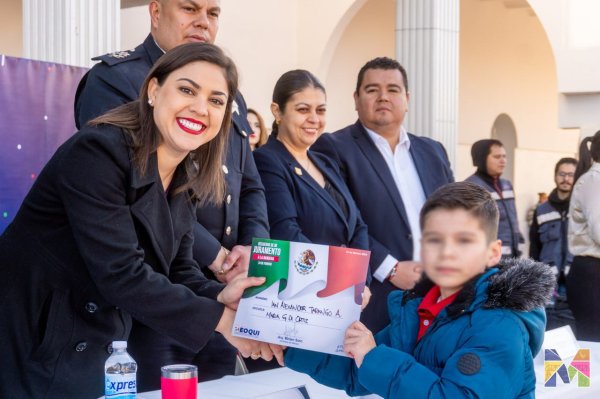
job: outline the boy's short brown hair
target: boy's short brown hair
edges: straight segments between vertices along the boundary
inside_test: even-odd
[[[436,190],[427,200],[421,210],[420,215],[420,226],[423,230],[427,215],[433,211],[439,209],[451,210],[460,209],[464,209],[479,220],[480,225],[486,234],[488,242],[496,240],[498,232],[499,212],[496,202],[487,191],[478,185],[468,182],[458,182],[447,184]]]

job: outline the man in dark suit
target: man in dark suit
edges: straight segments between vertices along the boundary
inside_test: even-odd
[[[370,61],[362,67],[359,73],[354,97],[359,119],[356,123],[331,134],[323,134],[311,149],[329,156],[336,161],[368,227],[370,239],[372,281],[371,285],[372,297],[369,305],[362,314],[362,320],[374,334],[388,324],[387,296],[393,289],[411,289],[420,277],[419,252],[420,241],[419,212],[426,198],[439,187],[454,180],[447,155],[442,145],[434,140],[407,133],[402,124],[408,109],[409,97],[407,76],[403,67],[396,61],[382,56]]]
[[[247,121],[247,107],[241,94],[237,93],[234,104],[233,121],[229,135],[227,156],[223,169],[227,185],[226,201],[220,206],[206,206],[196,209],[197,222],[194,228],[194,258],[199,264],[212,272],[219,281],[226,282],[247,269],[250,256],[250,245],[253,237],[268,238],[268,222],[264,190],[250,150],[247,136],[251,129]],[[151,20],[151,32],[142,44],[130,51],[123,51],[96,57],[99,61],[80,82],[75,99],[75,116],[77,127],[81,126],[110,109],[136,99],[145,77],[152,66],[164,52],[184,43],[199,41],[213,43],[216,37],[221,9],[219,0],[153,0],[148,4]],[[235,368],[235,350],[220,335],[216,334],[194,361],[199,367],[199,380],[209,380],[233,373]],[[135,353],[136,349],[130,347],[130,352]],[[142,388],[145,381],[138,381]]]

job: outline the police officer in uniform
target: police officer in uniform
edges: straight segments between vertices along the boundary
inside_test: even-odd
[[[247,107],[241,94],[237,93],[234,105],[232,127],[229,133],[228,150],[223,170],[227,184],[226,202],[220,206],[205,206],[197,209],[197,221],[194,233],[194,259],[220,281],[227,282],[237,275],[246,271],[249,262],[252,237],[268,238],[268,223],[264,190],[251,153],[248,141],[248,133],[251,129],[247,121]],[[146,75],[154,63],[167,51],[178,45],[189,42],[200,41],[213,43],[218,30],[220,11],[220,0],[151,0],[149,6],[151,21],[151,32],[142,44],[129,51],[121,51],[94,58],[99,61],[83,78],[78,87],[75,100],[75,119],[78,127],[109,110],[138,98],[139,91]],[[199,354],[193,354],[137,322],[132,332],[130,350],[139,365],[138,386],[140,391],[158,388],[160,383],[160,366],[170,363],[194,363],[199,366],[199,380],[210,380],[234,373],[236,350],[217,333]]]

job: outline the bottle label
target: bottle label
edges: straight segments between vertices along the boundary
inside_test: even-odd
[[[136,373],[130,373],[126,374],[105,374],[105,398],[134,399],[136,398]]]

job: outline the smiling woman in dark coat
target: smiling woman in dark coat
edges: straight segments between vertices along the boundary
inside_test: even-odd
[[[238,278],[226,287],[203,276],[192,257],[192,246],[195,200],[201,203],[220,203],[224,194],[224,182],[221,167],[234,96],[237,90],[237,73],[234,63],[213,45],[196,43],[178,47],[162,57],[146,78],[139,100],[111,111],[85,127],[59,148],[39,176],[12,223],[0,238],[0,341],[2,345],[2,366],[0,370],[0,398],[56,398],[97,397],[103,394],[103,367],[111,340],[128,340],[132,317],[196,352],[203,347],[213,331],[217,331],[246,355],[255,350],[269,356],[268,345],[231,337],[234,310],[244,288],[262,283],[261,279]]]

